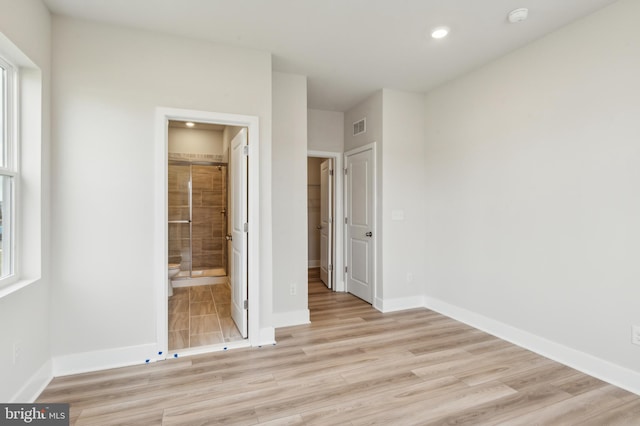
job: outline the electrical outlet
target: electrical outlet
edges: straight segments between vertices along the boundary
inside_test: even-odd
[[[22,346],[20,342],[14,342],[13,347],[13,364],[16,365],[20,360],[22,352]]]
[[[297,294],[297,287],[295,283],[292,283],[290,286],[290,295],[292,295],[292,296]]]
[[[636,345],[640,345],[640,325],[633,325],[632,328],[632,343]]]

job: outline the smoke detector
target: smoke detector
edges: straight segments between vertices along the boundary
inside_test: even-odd
[[[510,23],[518,23],[523,21],[527,19],[529,10],[526,8],[520,8],[512,11],[508,14],[508,19]]]

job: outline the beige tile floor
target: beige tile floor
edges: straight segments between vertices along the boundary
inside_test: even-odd
[[[231,299],[230,287],[226,284],[174,288],[174,294],[168,299],[169,323],[169,331],[168,336],[169,350],[175,350],[242,340],[242,337],[231,317],[230,303]]]

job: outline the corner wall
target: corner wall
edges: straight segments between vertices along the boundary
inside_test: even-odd
[[[420,307],[425,303],[423,298],[425,274],[423,263],[423,255],[425,248],[424,229],[424,201],[423,194],[424,152],[424,96],[420,94],[384,89],[382,93],[382,169],[384,173],[382,177],[382,198],[381,219],[384,244],[379,244],[378,249],[382,255],[383,269],[381,277],[384,297],[377,303],[383,312]]]
[[[640,258],[640,120],[640,56],[638,51],[640,3],[634,0],[623,0],[432,92],[425,96],[426,147],[424,185],[426,238],[425,260],[427,305],[489,330],[640,394],[640,346],[631,345],[631,325],[640,323],[640,270],[637,266]]]
[[[309,322],[307,279],[307,243],[304,237],[307,235],[307,109],[307,82],[305,76],[273,72],[273,79],[273,256],[274,283],[273,300],[273,327],[280,327],[305,323]]]
[[[0,402],[32,402],[52,377],[50,327],[50,257],[50,135],[50,104],[51,19],[47,8],[38,0],[22,0],[20,1],[0,1],[0,50],[10,47],[20,50],[17,56],[26,55],[28,64],[19,64],[23,73],[21,97],[28,96],[30,101],[21,104],[23,117],[22,141],[29,141],[27,147],[23,142],[21,163],[22,175],[22,197],[19,201],[19,226],[21,276],[33,283],[0,297]],[[20,356],[14,365],[14,342],[20,349]]]

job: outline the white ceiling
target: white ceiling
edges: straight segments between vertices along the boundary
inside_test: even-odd
[[[229,45],[273,52],[273,70],[308,75],[308,103],[311,108],[345,111],[375,91],[384,88],[424,92],[547,34],[616,0],[179,0],[43,0],[53,13],[213,41]],[[519,24],[508,24],[507,12],[520,7],[530,8],[529,20]],[[453,30],[447,39],[436,41],[429,37],[430,28],[447,25]]]

